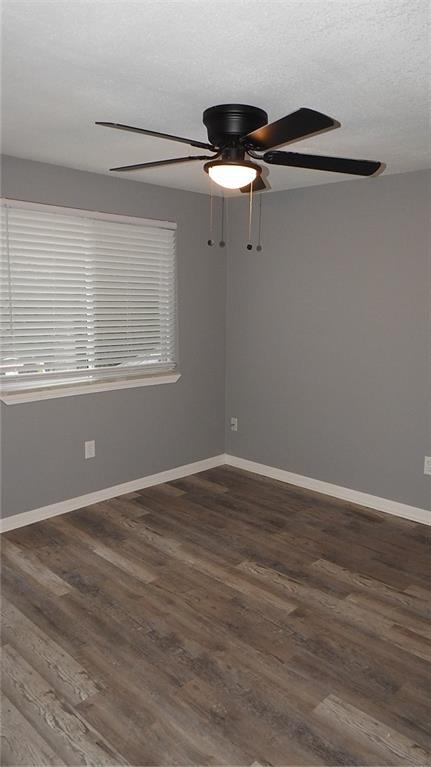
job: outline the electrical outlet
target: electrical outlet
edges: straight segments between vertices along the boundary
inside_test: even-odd
[[[424,460],[424,474],[431,475],[431,456],[426,456]]]
[[[84,451],[85,459],[94,458],[95,456],[95,440],[91,440],[89,441],[85,441],[84,444]]]
[[[236,417],[231,417],[230,420],[230,428],[232,432],[237,432],[238,430],[238,418]]]

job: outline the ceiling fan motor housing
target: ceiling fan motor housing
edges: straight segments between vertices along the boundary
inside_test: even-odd
[[[268,123],[268,114],[263,110],[253,106],[238,104],[226,104],[211,107],[205,110],[203,114],[203,121],[207,129],[209,141],[212,145],[220,148],[229,147],[233,147],[238,144],[240,138]]]

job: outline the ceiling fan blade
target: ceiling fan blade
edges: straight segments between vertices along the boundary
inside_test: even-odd
[[[194,147],[206,149],[214,151],[213,146],[207,143],[196,141],[190,139],[144,129],[118,123],[98,121],[94,124],[102,126],[127,131],[134,132],[142,134],[160,138],[187,144]]]
[[[200,160],[200,161],[213,159],[213,157],[205,155],[206,156],[189,156],[178,158],[174,158],[165,160],[155,161],[124,166],[110,168],[109,171],[117,171],[121,172],[138,170],[155,167],[166,165],[170,165],[192,161],[196,160]]]
[[[268,189],[261,175],[259,175],[252,183],[252,192],[262,191]],[[241,193],[250,193],[250,184],[240,188]]]
[[[247,148],[261,150],[268,149],[301,139],[311,135],[323,132],[341,126],[338,122],[332,118],[317,111],[306,108],[300,108],[300,109],[274,122],[257,129],[243,137],[241,141]]]
[[[372,161],[314,155],[302,154],[290,152],[271,151],[264,154],[263,158],[265,162],[272,164],[293,167],[305,168],[333,172],[365,176],[370,176],[375,174],[384,167],[383,163]]]

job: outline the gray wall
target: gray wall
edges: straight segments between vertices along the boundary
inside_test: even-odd
[[[130,389],[2,407],[3,517],[56,502],[227,451],[263,463],[424,508],[431,507],[431,478],[423,476],[423,456],[431,454],[430,285],[429,211],[431,173],[421,172],[323,186],[263,196],[263,253],[246,252],[247,199],[230,200],[230,233],[227,271],[228,303],[226,311],[226,251],[207,247],[208,200],[205,196],[14,158],[3,158],[3,194],[8,197],[139,216],[176,220],[178,224],[180,382],[173,385]],[[83,441],[96,438],[96,459],[83,460]],[[225,414],[239,417],[239,432],[224,434]]]
[[[430,173],[425,171],[335,184],[267,195],[263,199],[264,249],[261,254],[245,250],[247,226],[247,200],[237,198],[231,203],[228,272],[227,345],[227,415],[239,417],[238,433],[227,432],[227,452],[279,468],[427,509],[431,507],[431,477],[423,475],[424,455],[431,455],[430,291]]]
[[[177,384],[123,390],[49,400],[26,404],[2,405],[3,499],[3,516],[8,516],[221,453],[224,449],[225,303],[226,266],[224,249],[207,248],[208,200],[205,196],[65,168],[7,157],[2,162],[2,195],[13,198],[144,217],[178,221],[179,339],[181,378]],[[96,439],[96,459],[83,459],[83,441]]]

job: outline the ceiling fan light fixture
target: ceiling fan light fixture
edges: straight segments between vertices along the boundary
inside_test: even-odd
[[[232,189],[239,189],[252,183],[261,172],[261,168],[254,163],[243,161],[236,161],[216,160],[205,164],[204,169],[208,174],[212,181],[225,188]]]

